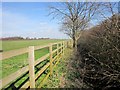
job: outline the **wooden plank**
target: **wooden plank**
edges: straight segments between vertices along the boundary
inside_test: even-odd
[[[15,56],[23,54],[28,52],[28,48],[20,48],[22,49],[12,50],[4,52],[2,52],[0,53],[2,57],[1,59],[0,57],[0,60],[4,60]],[[49,47],[49,45],[44,45],[46,46],[35,46],[34,50],[35,48],[35,50],[40,49],[47,47]],[[52,45],[58,44],[56,43],[52,43]],[[60,43],[62,42],[57,42]]]
[[[24,88],[28,88],[30,86],[30,82],[28,80],[21,88],[21,90]]]
[[[61,58],[62,50],[58,55],[56,59],[58,62],[59,58]],[[54,60],[55,60],[55,59],[54,58]],[[54,63],[54,65],[55,65],[55,64]],[[54,66],[53,67],[54,69]]]
[[[38,88],[41,88],[44,83],[49,76],[50,75],[50,71],[45,78],[43,80]],[[61,51],[60,53],[55,56],[52,60],[52,63],[54,59],[55,60],[58,56],[59,55],[63,52]],[[54,66],[55,67],[58,63],[61,58],[61,56]],[[57,46],[57,49],[52,52],[52,53],[56,53],[54,52],[58,51],[58,48]],[[40,74],[40,75],[39,74],[36,78],[42,74],[44,71],[43,69],[41,73]],[[59,49],[60,49],[65,46],[61,46]],[[47,67],[44,68],[47,69]],[[50,66],[50,63],[49,64]]]
[[[53,67],[54,68],[55,68],[59,61],[62,57],[60,56],[57,61]]]
[[[23,74],[28,71],[28,66],[24,67],[23,68],[17,71],[18,71],[2,79],[2,80],[0,80],[0,84],[2,84],[2,86],[0,86],[0,88],[4,87],[6,85],[15,80]],[[4,59],[4,58],[12,57],[16,55],[23,54],[28,52],[28,48],[24,48],[20,50],[19,48],[18,50],[11,50],[11,51],[3,52],[3,53],[0,53],[0,55],[5,54],[7,55],[7,54],[10,54],[9,56],[6,57],[5,55],[3,57],[2,59]],[[49,57],[49,54],[48,54],[40,58],[40,59],[37,60],[34,64],[37,65],[39,63],[45,60],[47,57]],[[52,53],[55,53],[57,51],[57,49],[53,51]],[[61,49],[62,48],[62,46],[58,48],[58,49]],[[52,61],[55,59],[56,59],[57,56],[56,57],[54,57],[54,59]],[[14,52],[15,54],[11,54],[11,53]],[[27,87],[28,83],[27,84],[25,84]],[[42,48],[46,47],[46,46],[40,48]],[[12,55],[12,56],[10,56],[10,55]],[[61,42],[58,42],[61,43]],[[37,49],[38,47],[36,48]],[[11,51],[13,51],[11,52]],[[55,44],[55,43],[54,44]],[[40,46],[39,46],[40,47]],[[60,53],[59,54],[60,54]],[[13,76],[14,76],[14,77]],[[24,86],[23,87],[24,87]]]
[[[55,43],[51,43],[52,45],[56,45],[57,43],[61,43],[59,42]]]
[[[48,63],[42,68],[41,69],[36,75],[35,79],[36,79],[47,69],[50,65],[50,63]]]
[[[56,48],[53,52],[52,50],[52,54],[55,54],[53,53],[57,52],[57,50]]]
[[[43,87],[42,86],[45,82],[49,76],[50,75],[50,71],[42,81],[40,84],[41,85],[37,87],[39,88]]]
[[[66,41],[66,47],[65,48],[69,47],[68,46],[68,41]]]
[[[58,55],[56,55],[52,60],[52,63],[56,58],[57,60]]]
[[[62,48],[63,47],[59,47],[58,50]]]
[[[61,45],[60,51],[62,52],[63,45],[62,44],[63,42],[60,43]]]
[[[35,61],[35,65],[36,65],[45,60],[49,57],[50,54],[49,53],[45,55]]]
[[[49,45],[45,45],[43,46],[36,46],[35,45],[34,50],[45,48],[50,46]],[[51,43],[51,45],[54,45],[60,43],[62,42],[58,42],[56,43]]]
[[[50,74],[50,72],[49,72],[40,84],[41,85],[37,88],[41,88],[42,86],[45,82],[49,76]],[[61,57],[60,57],[56,63],[53,67],[54,68],[58,63]],[[61,51],[60,53],[62,53]]]
[[[52,67],[52,45],[49,46],[50,59],[50,75],[52,75],[52,70],[53,72]]]
[[[57,56],[59,52],[59,45],[57,43]]]
[[[51,43],[52,45],[59,44],[63,41],[61,41],[56,43]]]
[[[2,60],[2,53],[0,53],[0,60]]]
[[[35,79],[37,79],[50,65],[50,63],[47,63],[36,75]],[[41,83],[39,88],[42,86],[50,74],[50,71],[44,79],[42,83]],[[28,88],[29,86],[29,81],[28,81],[20,88]],[[43,58],[43,60],[46,59],[49,54],[48,54],[44,56],[39,59],[40,60],[42,61]],[[56,55],[53,59],[52,62],[56,59],[57,59],[58,56]],[[56,65],[59,61],[58,60],[54,66],[55,68]],[[61,52],[58,54],[59,55],[63,52]],[[61,58],[60,56],[59,60]],[[36,62],[35,66],[37,64]],[[54,51],[56,51],[55,49]],[[61,47],[60,46],[60,48],[61,48]],[[40,62],[39,61],[39,63],[40,63]]]
[[[49,47],[49,45],[45,45],[43,46],[34,46],[34,50],[36,50],[44,48]]]
[[[52,63],[56,58],[57,60],[57,57],[63,52],[59,52],[61,53],[57,53],[59,54],[57,55],[53,58]]]
[[[57,49],[59,50],[64,46],[61,46]]]
[[[41,88],[45,81],[46,81],[50,74],[50,71],[43,80],[38,88]],[[58,63],[61,58],[61,56],[53,67],[54,68]],[[61,51],[60,53],[62,53]]]
[[[2,80],[0,80],[0,89],[2,89]]]
[[[21,48],[23,49],[12,50],[4,52],[1,53],[2,57],[1,59],[0,57],[0,60],[4,60],[8,58],[10,58],[14,56],[20,55],[28,52],[28,48]]]
[[[0,87],[1,85],[3,86],[1,87],[0,88],[4,87],[5,86],[11,82],[14,81],[23,74],[27,72],[28,70],[28,66],[27,66],[25,67],[24,67],[16,72],[0,80],[0,85],[1,83]]]
[[[50,65],[50,63],[47,63],[36,75],[35,80],[47,69]],[[27,88],[31,85],[29,83],[31,82],[27,81],[21,88]]]
[[[37,79],[50,66],[50,63],[48,63],[36,75],[35,79]],[[47,76],[43,79],[42,83],[40,84],[39,88],[41,88],[41,87],[49,76],[50,74],[50,72],[47,74]],[[27,81],[21,88],[28,88],[29,87],[29,81]],[[53,60],[57,59],[58,55],[60,55],[62,52],[58,53],[58,55],[55,56],[52,61],[53,62]],[[54,65],[54,67],[58,64],[59,60],[56,62],[56,64]],[[49,54],[46,55],[46,58]],[[42,59],[42,56],[40,60]],[[60,47],[59,49],[62,48]],[[54,50],[55,52],[56,50]],[[44,58],[43,61],[45,58]],[[61,57],[59,59],[61,58]],[[44,56],[43,56],[44,57]],[[37,64],[37,63],[36,64]]]
[[[0,85],[1,85],[3,86],[0,86],[0,88],[1,88],[13,81],[17,78],[21,76],[22,74],[26,73],[29,69],[28,68],[30,67],[27,66],[23,67],[23,68],[19,70],[14,73],[13,73],[6,77],[0,80]],[[49,57],[49,54],[46,54],[46,55],[42,57],[35,62],[35,66],[36,65],[41,62],[45,60],[45,59]],[[13,76],[14,76],[14,77],[13,78]],[[3,84],[1,84],[1,83],[2,83]]]
[[[29,49],[28,57],[29,67],[29,76],[30,84],[30,88],[35,88],[35,77],[34,64],[34,46],[30,46]]]
[[[63,43],[63,50],[62,48],[63,52],[63,56],[64,54],[64,40]]]

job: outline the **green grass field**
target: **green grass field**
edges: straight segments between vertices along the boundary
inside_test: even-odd
[[[17,49],[26,47],[31,46],[45,45],[51,43],[62,41],[64,40],[60,40],[54,39],[56,40],[52,39],[50,40],[15,40],[11,41],[13,40],[9,41],[2,41],[2,50],[5,51]]]
[[[0,62],[1,63],[2,63],[1,69],[2,67],[2,72],[0,72],[0,76],[2,73],[2,77],[1,75],[0,79],[5,77],[15,72],[21,68],[22,68],[27,65],[28,65],[28,61],[27,60],[28,56],[27,52],[26,54],[23,54],[18,56],[12,57],[8,59],[1,61]],[[7,51],[17,49],[26,47],[31,46],[46,45],[48,45],[50,43],[59,42],[64,40],[20,40],[18,41],[3,41],[2,43],[2,47],[3,51]],[[35,60],[36,60],[49,52],[48,49],[49,48],[43,48],[45,49],[36,50],[35,53]]]

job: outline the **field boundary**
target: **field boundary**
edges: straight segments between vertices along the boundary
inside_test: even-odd
[[[54,43],[48,44],[50,45],[38,46],[28,46],[30,47],[14,50],[8,51],[0,53],[0,56],[1,54],[2,58],[0,58],[0,60],[4,60],[12,57],[26,53],[28,53],[28,66],[26,66],[22,68],[16,72],[11,74],[4,78],[0,80],[0,88],[4,88],[7,85],[16,80],[16,79],[24,74],[29,71],[29,79],[25,84],[20,87],[22,88],[26,88],[30,87],[31,88],[35,88],[35,82],[40,75],[47,69],[49,68],[50,70],[47,74],[45,78],[42,81],[39,86],[39,88],[42,87],[42,86],[47,78],[50,76],[52,76],[53,69],[62,57],[64,55],[64,51],[67,46],[68,48],[68,43],[69,45],[70,41],[61,41],[63,42]],[[37,60],[35,62],[35,53],[34,55],[35,50],[43,49],[44,48],[49,48],[49,53],[43,56]],[[42,62],[47,59],[48,58],[49,58],[49,62],[41,68],[37,74],[35,76],[35,69],[34,67],[38,64]],[[53,45],[57,45],[55,50],[53,50]],[[54,54],[56,53],[56,54],[54,57],[53,54]],[[52,62],[57,61],[54,63]]]

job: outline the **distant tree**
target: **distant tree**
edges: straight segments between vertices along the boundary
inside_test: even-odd
[[[35,41],[37,38],[34,38]]]
[[[27,37],[26,36],[26,40],[29,40],[31,38]]]

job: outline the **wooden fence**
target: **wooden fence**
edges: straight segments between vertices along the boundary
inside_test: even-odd
[[[20,88],[26,88],[30,87],[31,88],[35,88],[35,83],[38,77],[40,77],[40,76],[45,70],[49,68],[50,71],[48,72],[46,76],[39,85],[39,88],[41,88],[47,78],[52,75],[53,71],[53,69],[62,57],[63,53],[64,55],[64,50],[67,46],[69,42],[70,43],[69,41],[61,41],[63,42],[54,43],[48,44],[50,45],[42,46],[30,46],[27,48],[23,48],[21,49],[8,51],[0,53],[0,56],[2,56],[2,58],[0,58],[0,60],[4,60],[9,58],[12,57],[26,53],[28,53],[28,65],[22,68],[16,72],[0,80],[0,86],[1,84],[0,88],[4,88],[12,82],[16,80],[18,78],[24,74],[29,71],[29,80],[24,83]],[[36,60],[35,61],[34,51],[39,49],[43,49],[44,48],[49,48],[49,53]],[[34,67],[40,63],[41,63],[47,59],[48,58],[49,58],[49,62],[42,67],[38,72],[39,73],[35,74],[35,69]],[[54,51],[53,49],[53,45],[57,45],[56,49]],[[54,57],[53,54],[56,53],[56,54]],[[52,62],[57,61],[54,63]]]

